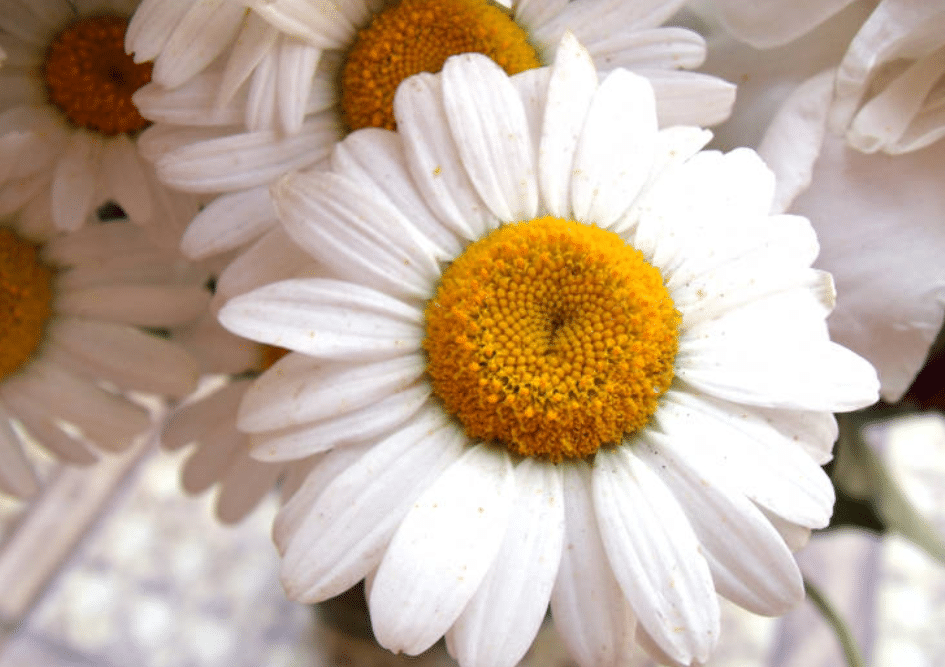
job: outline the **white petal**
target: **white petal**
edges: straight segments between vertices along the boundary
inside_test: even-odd
[[[75,371],[97,379],[111,381],[121,388],[155,393],[172,397],[182,397],[194,390],[198,376],[197,363],[186,351],[171,342],[126,326],[73,318],[57,318],[48,331],[49,340],[56,342],[55,350],[50,349],[50,354],[55,351],[61,363]]]
[[[481,444],[471,449],[447,470],[418,498],[394,536],[375,576],[369,601],[373,629],[379,643],[390,650],[415,655],[427,649],[453,624],[479,586],[496,557],[507,527],[515,493],[514,474],[508,454],[490,444]]]
[[[742,494],[729,491],[725,485],[716,483],[714,470],[699,467],[660,444],[667,439],[659,433],[642,434],[638,447],[639,455],[663,481],[681,504],[702,546],[719,593],[755,613],[766,615],[781,615],[804,598],[803,583],[800,572],[789,549],[778,533],[757,507]]]
[[[183,84],[191,77],[204,68],[229,45],[245,16],[245,10],[240,4],[221,0],[207,0],[193,5],[171,33],[155,62],[152,75],[153,80],[166,87],[173,88]]]
[[[239,457],[245,457],[248,446],[248,439],[246,435],[238,431],[230,414],[230,418],[214,424],[208,432],[204,433],[196,448],[183,466],[181,478],[182,487],[187,493],[197,495],[220,481]]]
[[[611,33],[610,26],[619,26],[628,31],[650,28],[660,25],[676,12],[683,3],[682,0],[643,0],[628,3],[621,0],[600,0],[595,2],[585,2],[569,3],[553,16],[549,16],[546,21],[530,30],[530,40],[544,47],[553,49],[557,44],[566,30],[572,31],[579,41],[591,43],[597,41],[602,32]]]
[[[447,227],[463,238],[470,240],[479,238],[499,224],[497,219],[478,195],[462,162],[449,127],[444,106],[440,77],[423,73],[406,79],[397,89],[394,100],[394,111],[399,133],[403,139],[407,161],[411,174],[427,204]]]
[[[238,247],[259,237],[265,231],[277,224],[277,219],[267,187],[259,187],[220,196],[204,208],[190,224],[181,241],[181,250],[191,259],[200,259]]]
[[[528,220],[536,217],[538,202],[536,171],[536,149],[533,145],[521,101],[504,72],[490,59],[479,54],[465,54],[448,59],[442,70],[443,101],[451,131],[464,167],[479,194],[496,217],[506,222]]]
[[[68,231],[78,229],[85,221],[95,203],[93,199],[96,193],[96,185],[100,168],[99,159],[103,148],[101,140],[83,131],[76,131],[71,138],[65,152],[56,165],[53,176],[52,191],[52,215],[57,228]]]
[[[295,241],[315,257],[337,271],[342,277],[397,296],[429,298],[439,277],[440,269],[435,249],[397,210],[381,201],[374,201],[350,179],[334,173],[312,172],[285,177],[273,187],[273,201],[286,230]]]
[[[514,474],[517,490],[503,543],[489,571],[450,631],[448,639],[452,654],[461,664],[512,667],[520,661],[531,645],[545,617],[561,557],[564,533],[564,502],[561,473],[557,465],[534,459],[525,459],[516,466]]]
[[[252,132],[262,132],[275,129],[277,92],[279,67],[277,50],[270,50],[257,65],[250,79],[247,93],[246,116],[246,128]]]
[[[143,0],[132,16],[125,34],[125,44],[127,52],[134,55],[134,62],[139,63],[153,60],[158,56],[174,29],[185,15],[192,4],[190,0]]]
[[[375,290],[352,283],[321,279],[296,279],[271,284],[230,300],[219,313],[221,323],[235,333],[251,339],[326,359],[374,360],[419,351],[424,334],[422,328],[423,317],[420,310]]]
[[[571,214],[571,186],[574,170],[574,157],[577,146],[598,81],[594,65],[588,54],[571,34],[567,33],[557,51],[552,65],[539,147],[538,172],[543,204],[550,215],[568,219]]]
[[[563,467],[565,502],[565,541],[560,567],[551,600],[551,607],[555,625],[568,649],[581,667],[619,667],[627,663],[634,649],[635,618],[627,600],[614,576],[602,544],[591,492],[591,472],[586,463],[580,461]]]
[[[724,471],[723,481],[734,486],[754,501],[793,522],[812,528],[825,526],[829,522],[834,500],[834,492],[829,480],[821,467],[793,442],[792,433],[776,430],[767,420],[767,411],[755,412],[750,408],[713,400],[687,392],[672,390],[663,397],[656,415],[656,421],[669,438],[663,443],[688,458],[701,469]]]
[[[284,554],[290,541],[297,532],[299,527],[306,519],[312,506],[331,482],[373,447],[375,443],[339,447],[322,454],[311,456],[312,466],[298,488],[275,518],[273,525],[273,539],[280,554]]]
[[[232,126],[242,122],[245,94],[225,106],[215,106],[216,99],[221,83],[220,73],[214,70],[203,73],[194,77],[184,85],[174,89],[167,89],[155,83],[148,84],[140,88],[133,94],[132,101],[142,115],[152,121],[170,123],[176,125],[213,126]]]
[[[571,185],[573,213],[576,219],[607,228],[626,211],[648,178],[652,164],[657,132],[656,113],[652,89],[646,80],[625,70],[616,70],[606,77],[595,93],[578,143],[574,161],[574,174]]]
[[[216,504],[216,513],[221,522],[228,524],[238,522],[250,513],[266,495],[273,491],[278,480],[284,471],[282,466],[259,462],[247,457],[244,455],[236,459],[222,480]]]
[[[161,444],[165,449],[174,450],[201,439],[218,423],[233,419],[241,399],[249,384],[247,379],[232,382],[203,398],[188,404],[177,410],[167,419],[161,434]]]
[[[249,432],[258,432],[311,422],[344,414],[380,400],[411,385],[425,370],[425,361],[421,354],[366,364],[330,363],[293,353],[282,358],[257,380],[247,393],[239,413],[239,428]]]
[[[283,38],[279,54],[279,78],[276,89],[280,126],[288,134],[297,134],[302,126],[316,69],[321,55],[321,51],[306,44],[287,38]]]
[[[810,185],[814,164],[820,152],[826,130],[827,114],[833,91],[834,70],[828,70],[806,81],[796,88],[786,100],[769,125],[758,149],[759,153],[776,175],[776,192],[772,210],[779,212],[786,210],[794,199]]]
[[[612,449],[599,451],[594,462],[593,483],[594,503],[603,543],[616,578],[631,604],[639,622],[659,646],[672,658],[684,664],[706,661],[718,638],[719,628],[719,609],[709,568],[696,537],[677,501],[651,469],[630,452],[628,446],[622,445]]]
[[[734,84],[714,76],[695,72],[668,70],[659,70],[642,67],[634,70],[649,80],[654,89],[660,128],[678,125],[713,126],[727,120],[731,114],[736,96],[736,88]]]
[[[605,71],[620,68],[628,69],[635,72],[639,69],[692,69],[700,66],[705,59],[706,49],[705,40],[697,33],[683,28],[671,27],[659,27],[650,29],[611,31],[597,31],[592,42],[587,39],[581,41],[591,55],[596,66]]]
[[[56,416],[23,396],[14,394],[4,395],[2,401],[9,411],[22,425],[28,434],[45,449],[63,461],[71,465],[86,466],[97,462],[99,458],[86,441],[64,431],[57,422]]]
[[[275,28],[265,21],[256,12],[251,12],[246,17],[230,52],[219,83],[216,89],[215,107],[224,107],[230,102],[266,54],[275,46],[279,33]]]
[[[338,171],[358,183],[372,199],[383,201],[401,213],[405,222],[409,222],[425,238],[435,246],[439,258],[443,261],[450,261],[462,251],[462,246],[455,234],[441,223],[426,205],[410,177],[404,153],[403,143],[397,133],[375,128],[366,128],[353,134],[337,146],[332,156],[332,166]]]
[[[54,306],[57,311],[73,315],[147,327],[163,327],[188,323],[204,312],[209,301],[209,294],[201,287],[150,285],[102,285],[67,292],[56,296]]]
[[[296,135],[281,137],[273,130],[233,134],[186,144],[159,155],[155,163],[159,176],[169,185],[189,192],[213,192],[245,189],[269,183],[285,173],[312,165],[326,156],[339,136],[333,120],[324,113],[310,118]]]
[[[323,600],[342,593],[360,580],[380,563],[387,545],[418,497],[460,456],[466,440],[461,431],[447,420],[439,407],[431,406],[403,428],[372,447],[370,451],[332,480],[314,504],[288,544],[282,565],[282,581],[290,598],[304,602]]]
[[[431,388],[427,382],[421,382],[416,385],[393,394],[375,403],[334,418],[325,419],[314,424],[267,432],[254,437],[253,457],[265,461],[282,461],[302,458],[343,444],[368,441],[388,432],[412,416],[431,394]]]
[[[218,277],[215,299],[223,301],[269,283],[299,275],[303,268],[313,265],[313,259],[288,237],[280,225],[276,224],[254,243],[240,253]]]
[[[336,2],[313,3],[300,0],[253,0],[250,4],[255,12],[281,31],[307,41],[320,49],[338,49],[347,46],[356,34],[356,26],[344,12],[352,9],[347,7],[340,8]],[[364,0],[348,0],[344,5],[364,5]]]
[[[75,424],[82,430],[84,435],[103,448],[113,451],[120,451],[130,444],[130,439],[146,430],[150,424],[150,419],[146,410],[81,378],[74,376],[51,363],[35,361],[26,372],[9,379],[0,389],[0,394],[7,396],[8,392],[18,394],[40,405],[45,405],[51,414],[62,420]]]

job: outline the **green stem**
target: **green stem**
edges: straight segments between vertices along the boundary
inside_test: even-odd
[[[846,624],[823,594],[810,581],[805,578],[804,583],[807,597],[818,609],[825,620],[835,633],[842,647],[848,667],[866,667],[866,664],[855,641]]]
[[[945,565],[945,544],[935,526],[917,510],[898,485],[887,467],[876,452],[857,434],[852,440],[854,454],[871,481],[873,494],[873,503],[879,516],[890,530],[898,533],[921,548],[931,557]]]

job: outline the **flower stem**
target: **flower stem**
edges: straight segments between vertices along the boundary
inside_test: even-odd
[[[816,586],[805,578],[804,581],[805,591],[808,598],[817,608],[825,620],[835,633],[842,647],[848,667],[867,667],[854,638],[848,627],[832,605]]]

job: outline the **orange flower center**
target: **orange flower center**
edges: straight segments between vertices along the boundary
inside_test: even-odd
[[[588,457],[605,444],[617,444],[646,425],[673,379],[680,318],[658,270],[646,262],[642,254],[614,233],[574,221],[545,217],[503,226],[470,246],[444,271],[436,293],[427,306],[425,347],[433,390],[472,438],[499,441],[515,454],[558,460]]]
[[[151,63],[136,64],[124,50],[124,42],[127,20],[116,16],[97,16],[82,19],[70,25],[57,35],[48,48],[43,68],[43,74],[51,103],[58,107],[74,125],[109,136],[141,130],[148,125],[132,102],[133,93],[151,80]]]
[[[54,271],[40,261],[37,246],[23,239],[8,228],[0,228],[0,312],[4,313],[0,321],[0,381],[18,372],[31,358],[39,346],[47,323],[52,313],[52,283]]]
[[[404,79],[421,72],[439,72],[448,57],[462,53],[475,52],[489,56],[510,75],[541,65],[535,49],[528,43],[527,34],[507,13],[487,0],[403,0],[375,15],[369,26],[359,32],[347,56],[342,74],[341,89],[343,118],[351,130],[367,127],[394,129],[393,100],[397,87]]]

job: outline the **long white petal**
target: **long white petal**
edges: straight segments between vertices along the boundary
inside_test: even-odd
[[[561,558],[564,533],[564,501],[561,474],[558,466],[535,459],[525,459],[515,467],[515,483],[517,491],[504,540],[489,572],[449,632],[448,638],[453,656],[463,665],[492,665],[496,667],[512,667],[518,663],[530,647],[544,619]]]
[[[610,450],[600,450],[595,457],[593,484],[594,503],[604,545],[615,576],[637,615],[638,621],[661,648],[676,661],[685,664],[706,661],[718,638],[719,630],[719,608],[709,568],[693,530],[675,498],[654,472],[623,445]]]
[[[462,163],[479,194],[496,217],[507,222],[528,220],[537,216],[538,192],[536,172],[536,149],[533,145],[521,101],[507,77],[492,60],[479,54],[463,54],[446,61],[442,71],[443,101],[447,117]]]
[[[453,624],[479,586],[495,559],[506,531],[515,493],[514,472],[507,452],[490,444],[482,444],[472,448],[446,471],[416,501],[393,538],[375,576],[370,594],[369,605],[374,632],[379,643],[390,650],[415,655],[427,649]]]
[[[461,431],[447,421],[438,406],[433,406],[413,419],[410,424],[373,446],[371,450],[332,481],[314,504],[288,544],[282,565],[282,580],[290,598],[304,602],[323,600],[343,592],[355,584],[380,563],[387,545],[416,500],[461,453],[466,440]]]
[[[423,338],[422,313],[419,309],[370,288],[347,282],[315,278],[289,280],[271,284],[230,300],[219,313],[220,322],[228,329],[244,337],[326,359],[372,360],[418,352]]]

